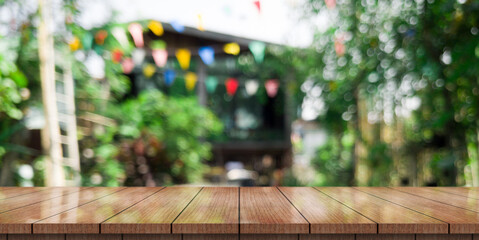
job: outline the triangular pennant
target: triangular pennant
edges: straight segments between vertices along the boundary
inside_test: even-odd
[[[176,56],[180,65],[180,66],[183,70],[187,70],[189,68],[191,56],[191,52],[187,49],[177,49],[176,54]]]
[[[257,41],[253,41],[249,43],[249,48],[253,55],[257,63],[261,63],[263,61],[265,53],[265,44],[262,42]]]
[[[118,63],[122,60],[123,56],[123,51],[119,49],[114,49],[111,54],[111,58],[113,63]]]
[[[195,73],[191,72],[187,72],[185,76],[185,84],[186,88],[188,91],[192,91],[195,87],[197,81],[197,77]]]
[[[134,68],[135,65],[132,59],[130,58],[125,58],[121,63],[123,72],[126,74],[130,74]]]
[[[236,92],[239,85],[239,83],[237,79],[233,78],[228,78],[225,83],[226,90],[228,94],[228,95],[233,96]]]
[[[261,13],[261,4],[259,0],[257,0],[253,2],[256,7],[258,11],[258,13]]]
[[[233,55],[238,55],[240,51],[240,47],[237,43],[233,42],[231,43],[229,43],[225,44],[223,49],[225,53]]]
[[[245,84],[245,88],[248,95],[252,96],[252,95],[256,94],[257,91],[259,87],[259,85],[258,81],[254,80],[247,80]]]
[[[112,30],[112,34],[114,38],[118,41],[123,48],[127,48],[129,44],[129,42],[126,33],[124,29],[120,27],[114,27]]]
[[[170,23],[174,30],[180,33],[182,33],[184,31],[185,27],[177,21],[171,21]]]
[[[208,76],[206,79],[205,83],[207,92],[210,93],[214,93],[218,84],[218,80],[217,77],[213,76]]]
[[[155,41],[151,41],[150,46],[151,49],[166,49],[166,42],[162,40],[153,40]]]
[[[137,23],[131,23],[128,27],[128,29],[134,41],[136,47],[140,48],[144,46],[143,35],[143,30],[141,24]]]
[[[108,35],[108,32],[105,30],[99,30],[95,35],[95,43],[98,45],[103,45]]]
[[[83,35],[81,43],[84,49],[86,50],[90,50],[92,48],[93,40],[93,36],[88,32],[87,32]]]
[[[156,65],[159,67],[163,67],[166,65],[168,57],[168,52],[164,49],[153,49],[152,52],[152,56]]]
[[[76,37],[73,37],[71,41],[68,43],[71,51],[73,52],[79,50],[82,45],[78,37],[74,36]]]
[[[167,86],[171,86],[173,83],[176,76],[175,72],[172,70],[169,69],[164,72],[164,79],[165,83]]]
[[[136,65],[140,65],[142,64],[146,54],[145,50],[141,48],[136,48],[138,49],[134,49],[134,51],[132,53],[132,58],[135,64]]]
[[[214,61],[214,50],[212,47],[206,46],[207,47],[203,47],[199,48],[198,53],[203,62],[207,65],[211,65]]]
[[[160,22],[152,20],[152,21],[149,22],[148,27],[151,31],[152,32],[157,36],[159,36],[163,35],[164,31],[162,24]]]
[[[145,77],[150,78],[154,75],[156,71],[156,67],[152,64],[149,64],[149,63],[145,65],[143,69],[143,73]]]
[[[276,79],[270,79],[265,82],[265,86],[267,94],[270,98],[272,98],[276,96],[279,88],[279,81]]]
[[[197,15],[198,19],[198,30],[203,31],[205,31],[203,20],[202,15],[200,14]]]

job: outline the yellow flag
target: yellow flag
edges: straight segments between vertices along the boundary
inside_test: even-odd
[[[223,47],[225,53],[233,55],[238,55],[240,51],[240,47],[237,43],[233,42],[232,43],[228,43],[224,45],[224,49]]]
[[[199,14],[197,15],[198,19],[198,30],[202,31],[206,31],[205,30],[203,22],[203,19],[201,14]]]
[[[149,22],[148,27],[156,36],[160,36],[163,35],[164,31],[162,24],[160,22],[152,20],[152,21]]]
[[[75,51],[76,51],[81,47],[81,43],[79,39],[75,36],[69,43],[70,50],[74,52]]]
[[[143,69],[143,73],[146,78],[151,78],[153,76],[156,71],[156,69],[154,65],[152,64],[147,64]]]
[[[188,91],[192,91],[195,87],[197,81],[197,77],[195,73],[191,72],[187,72],[185,76],[185,84],[186,88]]]
[[[187,49],[180,48],[182,49],[177,49],[176,54],[176,56],[180,65],[180,66],[183,70],[187,70],[189,68],[191,56],[191,52]]]

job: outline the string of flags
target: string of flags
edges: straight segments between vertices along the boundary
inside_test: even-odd
[[[108,31],[103,29],[96,31],[95,35],[89,34],[84,34],[81,40],[74,35],[69,42],[70,51],[76,51],[82,48],[88,50],[93,49],[98,53],[98,46],[104,45],[110,34],[117,42],[109,53],[112,62],[121,65],[122,71],[126,74],[131,74],[136,66],[142,66],[141,70],[144,76],[148,79],[153,77],[157,72],[157,68],[164,68],[167,66],[169,54],[165,41],[158,39],[149,42],[149,47],[154,64],[144,62],[147,55],[143,34],[144,29],[141,23],[131,23],[125,28],[118,26],[113,27]],[[184,79],[185,87],[188,91],[194,90],[198,80],[198,76],[193,72],[189,71],[192,54],[192,50],[187,48],[179,48],[174,51],[174,55],[180,67],[184,72],[181,77]],[[214,64],[215,60],[215,50],[218,51],[218,48],[213,46],[202,46],[197,49],[197,54],[203,63],[208,66]],[[262,42],[258,41],[251,41],[248,45],[248,49],[252,54],[255,62],[260,63],[264,61],[266,45]],[[234,96],[239,88],[240,84],[237,78],[230,77],[225,79],[221,84],[225,86],[226,93],[230,96]],[[277,95],[280,83],[277,79],[268,79],[264,84],[267,96],[273,98]],[[244,80],[244,88],[247,95],[252,96],[256,94],[260,86],[259,81],[253,79]],[[156,36],[161,37],[164,33],[164,29],[162,23],[152,20],[146,24],[146,28]],[[161,71],[166,86],[171,86],[179,75],[172,69],[168,68]],[[214,93],[220,83],[218,77],[214,76],[207,76],[204,82],[207,92]],[[235,42],[223,44],[222,49],[224,53],[236,56],[241,52],[241,48],[239,44]],[[185,27],[175,20],[169,23],[174,30],[180,33],[184,31]],[[198,14],[198,29],[204,31],[202,16]],[[261,10],[260,1],[255,1],[254,3],[260,13]],[[133,41],[132,46],[127,34],[127,30]]]

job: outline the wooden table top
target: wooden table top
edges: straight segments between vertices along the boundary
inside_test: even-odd
[[[0,192],[0,234],[47,234],[181,234],[389,234],[468,234],[479,233],[479,189],[462,187],[415,188],[403,187],[388,188],[384,187],[199,187],[122,187],[114,188],[94,187],[36,188],[13,188],[1,187]]]

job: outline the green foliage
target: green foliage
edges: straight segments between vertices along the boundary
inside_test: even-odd
[[[150,184],[146,179],[150,178],[157,184],[167,184],[196,182],[201,180],[202,174],[206,167],[203,161],[211,158],[211,148],[210,144],[202,140],[214,134],[218,134],[223,130],[219,121],[212,112],[200,106],[195,98],[185,97],[178,98],[165,96],[160,91],[152,90],[141,93],[137,99],[132,99],[118,105],[110,105],[106,115],[118,121],[118,126],[110,127],[98,132],[96,137],[100,142],[94,151],[96,156],[96,163],[87,170],[90,176],[101,174],[102,182],[95,182],[100,185],[105,185],[105,181],[110,181],[107,185],[112,183],[123,184],[123,180],[128,185],[137,185]],[[85,178],[85,184],[92,184],[91,178]],[[122,175],[122,169],[126,169],[127,176]]]

